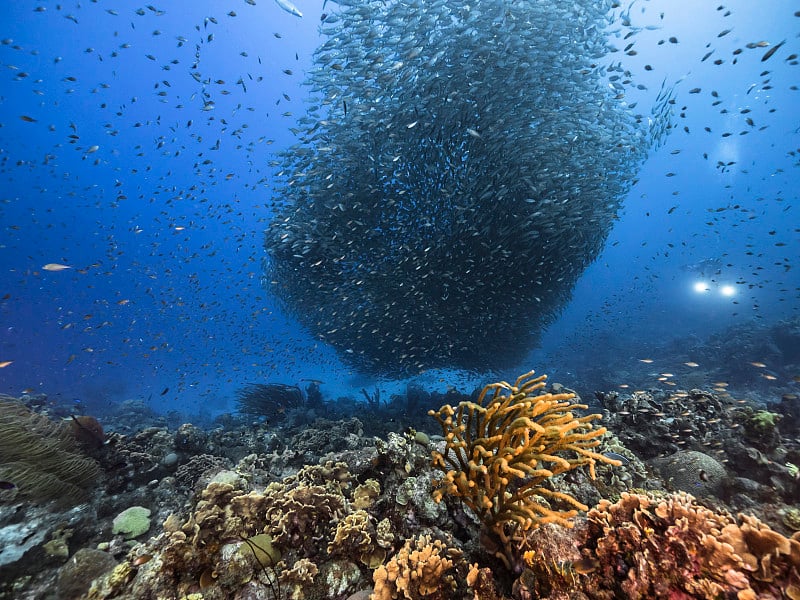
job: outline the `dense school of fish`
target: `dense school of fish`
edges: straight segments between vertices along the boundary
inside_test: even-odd
[[[568,3],[445,0],[405,2],[339,0],[322,21],[323,42],[314,55],[315,67],[307,77],[314,100],[307,115],[299,120],[299,142],[282,155],[283,201],[267,233],[267,285],[312,333],[335,346],[347,361],[368,372],[399,376],[439,366],[481,371],[512,366],[521,359],[566,304],[577,278],[601,250],[625,195],[647,153],[671,129],[671,87],[662,88],[650,116],[639,115],[626,101],[625,89],[637,85],[618,63],[611,62],[608,29],[626,18],[612,1],[580,0]]]
[[[284,203],[267,239],[271,262],[265,289],[278,295],[314,334],[334,343],[344,359],[373,372],[408,373],[433,364],[494,366],[518,355],[562,306],[578,273],[602,244],[617,205],[651,143],[663,140],[673,118],[677,124],[670,139],[664,181],[644,176],[642,182],[663,188],[659,198],[633,193],[669,240],[664,244],[645,231],[607,244],[640,265],[630,284],[598,290],[598,309],[587,316],[572,345],[602,345],[601,328],[632,340],[629,301],[649,316],[654,297],[640,288],[664,279],[671,260],[701,261],[720,240],[720,268],[738,267],[737,289],[769,293],[796,311],[800,292],[796,273],[798,132],[796,120],[799,10],[787,0],[763,6],[698,4],[688,19],[674,3],[637,2],[613,3],[523,1],[378,3],[325,0],[232,0],[156,5],[92,0],[66,3],[6,3],[0,26],[0,287],[0,383],[9,394],[59,388],[41,374],[63,374],[64,381],[134,380],[180,396],[195,389],[214,399],[244,380],[292,380],[288,374],[341,367],[324,345],[315,345],[282,317],[259,285],[264,229],[277,196]],[[309,79],[318,101],[293,130],[302,142],[272,166],[269,162],[300,109],[300,82],[317,26],[324,38]],[[699,205],[692,178],[706,166],[719,173]],[[743,299],[732,311],[772,318],[771,312]],[[677,104],[670,101],[670,83],[685,74],[690,82],[676,88]],[[275,172],[283,178],[283,191],[271,187]],[[749,28],[751,8],[764,18]],[[648,115],[663,77],[668,83]]]

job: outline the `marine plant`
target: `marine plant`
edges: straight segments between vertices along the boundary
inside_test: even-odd
[[[81,452],[71,424],[67,422],[56,422],[41,414],[33,412],[15,398],[0,395],[0,479],[8,486],[13,486],[20,496],[31,501],[41,502],[55,500],[64,505],[74,504],[85,500],[100,471],[98,464]]]
[[[545,487],[544,482],[557,475],[588,464],[591,478],[595,477],[594,464],[599,461],[619,466],[619,462],[591,450],[599,444],[605,428],[595,428],[592,422],[601,416],[596,414],[579,417],[573,412],[588,406],[573,403],[574,393],[533,394],[545,386],[546,375],[533,378],[534,370],[519,376],[513,385],[503,381],[485,386],[476,401],[463,401],[456,407],[444,405],[437,411],[428,411],[440,423],[445,439],[445,452],[433,451],[433,465],[444,472],[444,478],[435,482],[434,498],[438,503],[446,495],[457,496],[481,521],[484,542],[511,570],[516,568],[513,542],[518,541],[522,533],[545,523],[556,523],[571,528],[569,518],[589,508],[568,494]],[[549,499],[570,506],[569,510],[559,510],[548,505]]]

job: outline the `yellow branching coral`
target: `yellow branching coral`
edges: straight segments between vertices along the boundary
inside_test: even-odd
[[[534,378],[532,371],[519,377],[513,385],[503,382],[486,385],[476,401],[461,402],[456,409],[448,404],[428,413],[437,419],[442,427],[446,445],[444,454],[433,451],[433,464],[446,474],[437,484],[433,498],[438,502],[447,494],[459,497],[477,516],[488,533],[496,536],[503,546],[505,555],[497,553],[503,560],[511,557],[510,541],[516,533],[551,521],[570,527],[568,519],[588,508],[570,495],[542,487],[542,482],[553,476],[588,464],[593,479],[596,460],[619,466],[619,463],[591,450],[599,444],[606,428],[595,428],[591,422],[601,417],[597,414],[578,417],[572,412],[588,406],[570,402],[576,396],[571,393],[532,395],[545,386],[545,375]],[[574,508],[567,511],[552,510],[542,500],[560,500]]]

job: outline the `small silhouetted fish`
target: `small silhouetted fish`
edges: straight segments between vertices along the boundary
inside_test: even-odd
[[[783,40],[778,44],[767,51],[761,58],[761,62],[764,62],[774,55],[779,48],[785,44],[786,40]]]
[[[603,452],[603,456],[610,459],[620,461],[624,465],[630,464],[630,460],[626,457],[618,453],[611,451]]]
[[[6,481],[0,481],[0,490],[8,490],[15,489],[16,485],[12,482]]]
[[[166,387],[161,393],[160,395],[162,396],[168,393],[169,391],[169,387]]]

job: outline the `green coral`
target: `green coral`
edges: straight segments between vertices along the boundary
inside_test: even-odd
[[[780,414],[764,410],[759,410],[751,415],[751,424],[756,430],[767,431],[775,428],[781,417]]]
[[[147,532],[150,527],[150,518],[151,511],[145,507],[137,506],[132,506],[120,513],[113,521],[112,534],[123,534],[126,539],[133,539]]]

